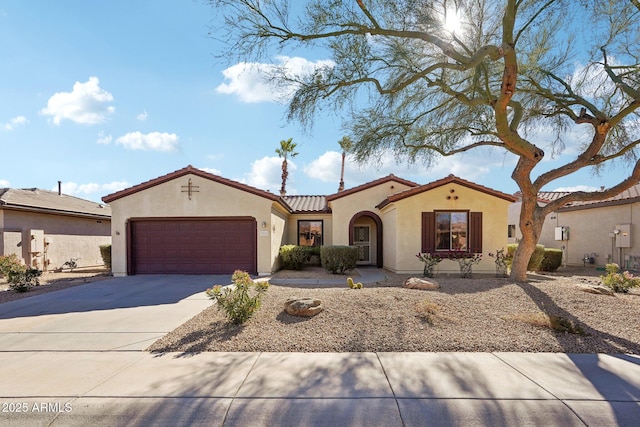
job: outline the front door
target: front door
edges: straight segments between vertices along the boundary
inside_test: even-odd
[[[358,264],[371,264],[371,247],[370,230],[370,226],[365,225],[363,226],[354,226],[354,244],[358,250]]]

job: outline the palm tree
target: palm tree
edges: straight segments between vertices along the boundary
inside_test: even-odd
[[[341,170],[340,181],[338,191],[339,192],[344,190],[344,172],[346,153],[351,150],[353,144],[351,140],[348,136],[344,136],[338,143],[342,149],[342,159]]]
[[[288,164],[287,160],[289,157],[293,158],[299,153],[295,151],[297,144],[292,142],[293,138],[289,138],[288,140],[280,140],[280,147],[275,150],[279,157],[283,158],[282,167],[282,185],[280,191],[282,197],[286,194],[286,182],[288,175]]]

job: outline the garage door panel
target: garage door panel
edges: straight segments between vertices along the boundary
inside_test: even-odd
[[[238,269],[256,273],[256,222],[252,219],[203,219],[175,219],[149,220],[133,220],[131,228],[131,272],[135,274],[154,274],[169,273],[192,274],[226,274]]]

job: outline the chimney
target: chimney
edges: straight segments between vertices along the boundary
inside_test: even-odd
[[[58,195],[60,196],[62,194],[61,190],[61,186],[62,182],[60,181],[58,181]]]

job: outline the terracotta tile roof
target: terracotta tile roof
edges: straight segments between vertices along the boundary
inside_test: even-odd
[[[420,184],[400,178],[392,174],[386,176],[370,182],[330,195],[326,197],[327,201],[331,201],[351,194],[371,188],[375,186],[389,182],[395,182],[403,184],[412,187],[416,187]]]
[[[111,216],[111,210],[109,206],[79,198],[63,194],[60,195],[56,192],[34,188],[28,189],[18,189],[6,188],[0,190],[0,208],[7,209],[13,209],[38,212],[42,212],[80,216],[87,216],[104,219],[109,219]]]
[[[390,195],[375,207],[381,208],[393,202],[422,193],[447,184],[453,183],[467,187],[514,203],[517,199],[513,196],[460,178],[453,175],[450,175],[445,178]]]
[[[630,188],[621,192],[619,194],[606,199],[594,201],[579,201],[570,203],[558,210],[573,210],[593,208],[602,206],[632,203],[640,201],[640,184],[636,184]],[[558,194],[556,198],[560,197],[559,194],[568,194],[570,193],[554,192]],[[553,193],[552,191],[547,193]]]
[[[326,196],[316,195],[293,195],[291,196],[284,196],[283,200],[288,204],[291,209],[292,213],[313,213],[311,212],[319,213],[321,212],[326,213],[331,212],[327,204]]]
[[[103,197],[102,200],[108,203],[168,181],[175,179],[188,174],[192,174],[216,182],[244,191],[275,201],[283,202],[281,198],[267,191],[261,190],[242,183],[203,171],[192,166],[188,165],[187,167],[181,169],[159,177],[109,195]]]

